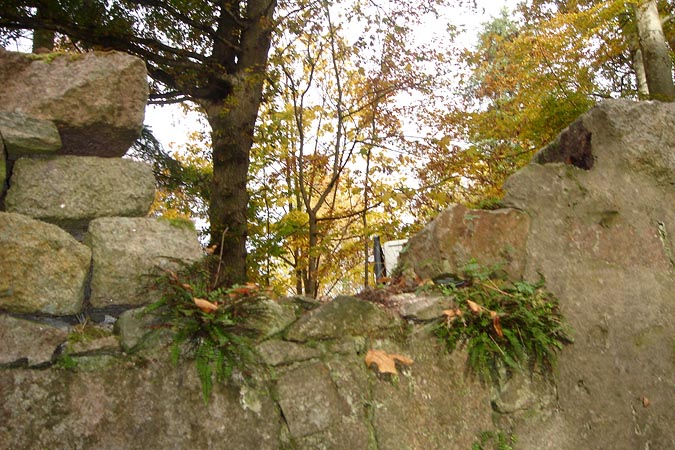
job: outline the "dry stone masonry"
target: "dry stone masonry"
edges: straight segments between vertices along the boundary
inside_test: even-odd
[[[1,161],[4,210],[0,210],[0,310],[23,318],[1,316],[0,334],[4,333],[5,342],[16,342],[5,335],[30,335],[38,326],[42,335],[54,332],[49,320],[58,324],[58,317],[89,314],[91,309],[115,307],[118,312],[130,307],[151,302],[155,297],[147,293],[147,276],[159,267],[167,267],[177,260],[195,261],[202,253],[195,231],[147,216],[154,198],[155,184],[151,168],[146,163],[120,158],[140,133],[147,99],[146,71],[142,61],[124,54],[109,52],[80,55],[25,55],[0,50],[0,113]],[[34,358],[17,353],[16,347],[0,357],[6,365],[27,358],[30,366]],[[63,340],[47,351],[51,357]],[[22,319],[42,320],[40,325]]]
[[[0,52],[0,86],[11,86],[12,93],[0,92],[0,109],[15,104],[0,118],[1,152],[11,174],[5,212],[0,212],[0,348],[0,449],[34,448],[105,449],[326,449],[335,450],[470,449],[484,431],[516,435],[516,449],[539,450],[618,449],[675,449],[675,208],[675,105],[649,102],[608,101],[582,116],[506,183],[505,209],[478,212],[458,205],[443,212],[410,242],[400,259],[400,271],[407,280],[451,278],[469,261],[502,265],[511,279],[535,282],[543,276],[574,331],[574,343],[564,348],[552,380],[518,374],[488,387],[466,376],[466,352],[447,354],[429,329],[452,304],[452,298],[406,292],[388,299],[389,307],[345,295],[325,304],[301,297],[266,301],[267,314],[256,325],[264,335],[256,344],[260,361],[228,382],[216,384],[209,404],[204,404],[194,365],[173,366],[167,356],[168,334],[143,307],[154,295],[144,291],[138,275],[177,257],[190,261],[201,254],[193,233],[145,216],[151,199],[151,177],[147,167],[129,160],[99,158],[121,155],[130,135],[120,130],[138,129],[138,122],[126,125],[110,122],[123,139],[101,144],[107,133],[97,134],[95,147],[80,146],[95,124],[113,120],[114,114],[68,126],[66,115],[50,116],[58,100],[45,100],[45,110],[26,106],[13,91],[28,92],[5,65],[18,64],[20,77],[58,89],[60,77],[77,92],[116,84],[115,77],[137,86],[145,81],[125,78],[139,62],[115,53],[38,57]],[[369,349],[399,354],[414,361],[395,377],[376,373],[363,362]],[[83,110],[129,111],[130,100],[113,91],[82,99]],[[66,324],[62,319],[86,309],[119,316],[113,333],[102,324]],[[76,81],[69,69],[80,64],[91,65],[78,70],[87,81]],[[55,148],[54,130],[52,121],[65,145]],[[51,66],[57,79],[43,79]],[[132,98],[141,88],[130,88]]]
[[[80,54],[62,54],[30,55],[0,50],[0,110],[19,114],[32,119],[42,119],[53,122],[58,128],[62,145],[57,153],[106,157],[122,157],[137,137],[143,124],[144,110],[148,95],[147,74],[143,60],[118,52],[96,52]]]

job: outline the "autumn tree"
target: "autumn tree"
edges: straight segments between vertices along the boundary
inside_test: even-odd
[[[521,2],[519,9],[524,18],[527,26],[546,30],[548,24],[557,18],[587,15],[589,11],[613,11],[613,16],[604,15],[603,21],[612,26],[614,32],[606,26],[591,27],[585,34],[588,43],[587,50],[598,61],[598,65],[605,65],[604,76],[611,78],[611,69],[617,70],[621,74],[629,67],[640,97],[664,100],[672,99],[673,86],[672,73],[672,46],[667,43],[675,41],[675,30],[673,30],[673,17],[675,6],[672,2],[661,0],[534,0],[530,2]],[[602,46],[594,45],[602,42]],[[602,34],[609,31],[607,35]]]
[[[256,253],[267,256],[261,271],[290,269],[291,277],[281,276],[299,292],[310,296],[329,293],[333,288],[365,284],[363,270],[370,248],[370,239],[377,226],[387,224],[390,238],[394,236],[401,215],[394,204],[401,200],[397,192],[407,183],[404,174],[411,162],[400,157],[406,142],[401,119],[406,113],[399,103],[400,95],[428,94],[434,77],[424,67],[440,64],[437,52],[412,42],[413,26],[427,15],[434,15],[434,2],[427,2],[421,10],[419,2],[400,1],[386,8],[365,9],[369,3],[345,3],[342,9],[324,4],[306,17],[303,30],[280,37],[273,53],[270,93],[273,99],[263,107],[254,157],[269,161],[258,165],[253,184],[258,187],[252,197],[260,206],[254,239],[263,251]]]

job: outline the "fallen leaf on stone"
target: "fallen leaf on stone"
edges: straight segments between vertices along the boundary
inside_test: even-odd
[[[204,312],[213,312],[217,310],[218,309],[218,305],[206,300],[195,297],[194,296],[193,300],[196,306]]]
[[[379,373],[387,373],[397,375],[396,362],[409,366],[413,364],[413,360],[405,356],[397,354],[389,354],[382,350],[369,350],[365,358],[366,365],[370,367],[374,364],[376,365]]]
[[[429,278],[426,278],[422,280],[419,280],[418,285],[419,287],[430,286],[434,285],[434,284],[433,280]]]
[[[642,399],[643,407],[646,408],[650,406],[650,400],[646,397],[642,397]]]
[[[180,284],[178,275],[173,271],[169,270],[166,270],[166,272],[171,281]]]

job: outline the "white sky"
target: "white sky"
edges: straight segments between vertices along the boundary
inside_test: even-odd
[[[151,128],[156,138],[161,142],[165,149],[180,150],[188,141],[188,134],[193,131],[199,130],[202,126],[196,121],[197,113],[185,115],[179,105],[170,105],[166,106],[147,106],[146,111],[145,124]],[[456,9],[462,14],[456,14],[454,10],[448,14],[452,19],[452,23],[464,32],[457,41],[468,47],[474,44],[476,36],[481,29],[481,25],[499,14],[502,8],[507,7],[512,11],[518,0],[477,0],[477,10],[472,12],[463,9]]]

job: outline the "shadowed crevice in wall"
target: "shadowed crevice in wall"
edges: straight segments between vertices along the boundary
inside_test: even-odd
[[[595,160],[591,144],[592,134],[584,125],[582,120],[577,120],[561,133],[556,140],[536,154],[534,158],[534,162],[541,164],[560,162],[586,170],[592,170]]]

